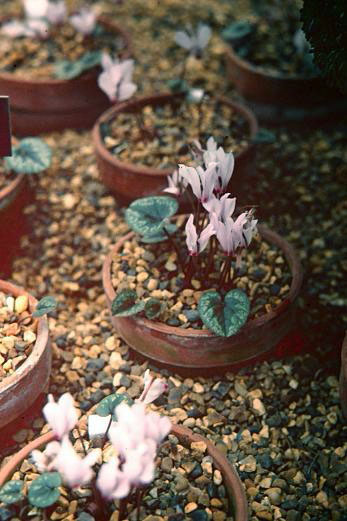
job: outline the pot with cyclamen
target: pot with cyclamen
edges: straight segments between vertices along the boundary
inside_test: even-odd
[[[44,415],[52,430],[31,442],[9,460],[0,471],[0,503],[22,515],[32,506],[36,507],[38,519],[47,519],[47,515],[56,516],[56,509],[62,510],[60,495],[63,487],[64,497],[75,499],[75,512],[88,512],[100,521],[113,521],[115,514],[120,521],[135,513],[138,520],[153,512],[152,499],[147,490],[154,478],[154,487],[160,487],[162,494],[172,494],[171,486],[166,473],[161,480],[161,471],[154,466],[166,455],[170,455],[177,466],[172,469],[170,476],[176,475],[182,478],[185,472],[180,464],[196,458],[202,459],[205,454],[209,457],[214,471],[218,473],[227,493],[228,499],[223,499],[223,508],[228,511],[232,508],[234,521],[247,521],[248,517],[245,493],[236,471],[226,457],[210,441],[182,426],[172,424],[167,416],[161,416],[155,412],[146,412],[146,406],[158,397],[168,386],[158,378],[153,378],[147,370],[144,376],[145,389],[136,404],[126,393],[116,393],[109,395],[98,404],[93,414],[88,416],[88,427],[84,419],[78,421],[78,411],[74,406],[72,397],[67,393],[56,403],[51,396],[43,411]],[[185,508],[187,493],[174,494],[181,508]],[[14,472],[24,460],[33,472]],[[73,489],[81,486],[89,491],[87,495],[76,494]],[[42,474],[33,479],[38,470]],[[163,505],[163,514],[168,513]],[[23,507],[25,500],[29,505]]]
[[[125,30],[113,22],[97,16],[93,10],[85,8],[69,17],[64,0],[40,2],[24,0],[25,16],[23,20],[9,20],[3,17],[0,36],[3,64],[0,76],[0,91],[11,97],[13,130],[18,135],[32,135],[67,128],[88,128],[110,104],[108,97],[98,85],[98,76],[102,73],[101,48],[105,48],[113,55],[128,58],[131,53],[131,45],[129,36]],[[17,62],[10,61],[12,56],[21,56],[23,61],[22,67],[17,67]],[[5,50],[17,50],[8,57]],[[76,42],[73,48],[70,41]]]
[[[302,283],[302,271],[298,256],[290,244],[276,233],[257,223],[252,210],[243,211],[236,209],[236,199],[223,192],[228,181],[220,177],[224,166],[209,155],[205,168],[179,166],[180,187],[189,184],[196,199],[193,214],[170,220],[179,207],[177,201],[171,197],[161,196],[143,198],[133,202],[126,211],[126,220],[133,231],[119,241],[105,260],[103,268],[103,283],[114,326],[119,334],[132,349],[155,364],[161,364],[181,372],[213,373],[235,368],[269,357],[280,343],[291,333],[295,320],[295,303]],[[246,265],[253,262],[260,265],[261,269]]]

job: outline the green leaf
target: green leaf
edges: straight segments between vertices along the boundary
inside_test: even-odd
[[[171,92],[175,93],[184,92],[188,91],[189,87],[188,83],[183,79],[179,78],[174,78],[167,81],[167,84]]]
[[[223,301],[219,293],[214,290],[209,290],[202,294],[198,304],[198,310],[202,321],[206,327],[216,334],[225,337],[229,337],[235,334],[245,323],[249,314],[250,304],[247,295],[242,291],[238,289],[234,289],[227,293]]]
[[[178,209],[178,203],[176,199],[166,196],[153,196],[138,199],[132,202],[125,213],[126,220],[131,229],[141,235],[149,237],[162,234],[163,227],[167,225],[167,219],[176,213]]]
[[[96,50],[97,51],[91,51],[87,52],[83,55],[80,57],[79,61],[82,65],[83,66],[83,70],[87,70],[97,66],[100,64],[101,58],[101,52]]]
[[[136,314],[143,310],[145,305],[144,300],[136,303],[137,297],[137,293],[133,290],[125,289],[120,292],[113,300],[111,304],[111,314],[114,316],[128,316]]]
[[[4,486],[0,490],[0,501],[6,504],[11,504],[19,502],[24,496],[22,492],[24,484],[23,480],[13,480],[6,482]]]
[[[237,21],[230,24],[223,30],[221,34],[224,39],[229,42],[233,44],[240,44],[242,40],[246,39],[248,37],[253,33],[254,29],[254,25],[247,21]]]
[[[33,317],[40,317],[53,311],[57,308],[57,302],[54,297],[50,296],[44,296],[38,303],[35,310],[32,314]]]
[[[48,168],[51,163],[51,149],[44,141],[39,138],[29,138],[22,139],[18,146],[13,148],[12,157],[7,157],[5,160],[5,164],[7,168],[19,174],[29,174],[38,173]]]
[[[145,315],[149,320],[152,320],[157,317],[161,314],[163,308],[163,304],[159,299],[155,298],[151,298],[146,301],[144,309]]]
[[[56,63],[54,67],[54,73],[57,78],[67,80],[72,79],[81,75],[84,70],[83,65],[78,59],[74,62],[67,60],[63,60]]]
[[[35,480],[31,484],[28,491],[28,497],[29,501],[32,505],[40,508],[44,508],[50,506],[58,500],[60,496],[60,492],[58,487],[61,486],[62,482],[60,474],[57,472],[47,472],[42,474]]]
[[[115,408],[121,403],[124,402],[128,405],[132,405],[134,402],[132,398],[126,393],[115,393],[106,397],[100,401],[95,411],[99,416],[105,417],[112,414],[112,419],[117,422],[117,417],[115,412]]]
[[[252,143],[257,144],[271,144],[275,142],[276,141],[276,137],[274,133],[266,129],[262,128],[260,128],[256,134],[251,140]]]

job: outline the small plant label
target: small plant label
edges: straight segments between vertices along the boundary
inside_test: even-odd
[[[0,96],[0,157],[11,156],[12,152],[11,149],[11,130],[10,119],[9,96]]]

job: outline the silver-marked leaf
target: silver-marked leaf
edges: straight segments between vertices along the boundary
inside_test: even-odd
[[[152,320],[160,315],[163,309],[163,304],[159,299],[155,298],[151,298],[146,301],[144,309],[145,315],[149,320]]]
[[[96,409],[95,413],[103,417],[107,416],[112,415],[113,421],[117,421],[117,417],[115,412],[115,408],[121,403],[124,402],[128,405],[132,405],[135,401],[126,393],[114,393],[102,399],[99,403]]]
[[[168,239],[168,235],[167,234],[171,235],[172,234],[177,230],[177,226],[173,223],[168,223],[163,227],[162,231],[153,235],[148,235],[140,236],[140,241],[144,243],[153,243],[162,242]]]
[[[153,196],[138,199],[132,202],[125,213],[126,220],[131,229],[141,235],[149,237],[149,236],[162,235],[162,230],[164,226],[168,224],[167,219],[175,214],[178,209],[178,203],[176,199],[166,196]]]
[[[59,499],[60,495],[59,487],[61,486],[62,482],[60,474],[57,472],[47,472],[42,474],[35,480],[31,484],[28,491],[28,497],[29,501],[32,505],[40,508],[44,508],[49,506],[55,503]]]
[[[245,323],[249,314],[250,304],[247,295],[239,289],[235,289],[228,292],[223,300],[219,293],[214,290],[205,291],[200,298],[198,305],[198,310],[202,321],[206,327],[219,336],[229,337],[235,334]]]
[[[24,497],[22,492],[24,484],[23,480],[12,480],[7,482],[6,482],[0,490],[0,501],[6,504],[13,504],[19,502]]]
[[[120,292],[113,300],[111,304],[111,315],[120,317],[125,316],[130,316],[138,313],[144,309],[145,303],[144,301],[136,302],[137,298],[136,291],[132,290],[125,289]]]
[[[57,302],[54,297],[50,296],[44,296],[38,303],[35,310],[32,314],[33,317],[40,317],[53,311],[57,308]]]
[[[101,52],[99,51],[88,51],[80,57],[79,61],[80,61],[82,65],[84,70],[87,70],[91,68],[95,67],[100,64],[101,58]]]
[[[251,35],[254,31],[254,24],[247,21],[240,20],[233,22],[226,27],[222,32],[222,36],[225,40],[234,44],[239,44]]]
[[[51,163],[51,149],[44,141],[39,138],[29,138],[22,139],[19,144],[13,148],[12,157],[7,157],[5,160],[5,164],[7,169],[14,171],[19,174],[31,174],[38,173],[48,168]]]

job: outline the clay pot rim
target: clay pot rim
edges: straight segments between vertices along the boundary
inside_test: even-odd
[[[90,70],[75,78],[69,79],[41,78],[33,79],[21,74],[15,75],[10,72],[0,72],[0,80],[10,81],[26,85],[35,86],[47,85],[52,87],[66,85],[67,83],[76,82],[82,83],[89,80],[92,77],[97,78],[97,73]],[[115,32],[120,34],[125,43],[124,49],[121,56],[125,59],[133,55],[133,51],[129,33],[122,27],[116,23],[114,23],[102,16],[98,16],[97,19],[101,24],[111,29]],[[4,22],[9,17],[0,17],[0,23]]]
[[[43,354],[47,345],[49,336],[48,323],[46,317],[41,317],[37,319],[38,328],[37,326],[37,337],[31,353],[19,368],[15,370],[12,374],[4,378],[0,383],[0,392],[9,391],[12,387],[16,386],[21,379],[30,371],[31,371]],[[6,281],[0,280],[0,291],[6,293],[10,293],[14,296],[25,295],[29,296],[29,308],[31,312],[36,306],[37,300],[23,288]]]
[[[258,67],[250,62],[238,56],[236,52],[233,48],[231,44],[225,47],[225,52],[228,58],[232,61],[241,69],[246,73],[250,73],[254,75],[259,79],[268,79],[276,81],[285,82],[297,83],[298,82],[321,82],[322,80],[321,76],[315,75],[316,76],[287,75],[282,73],[278,73],[278,74],[266,72],[262,67]]]
[[[0,191],[0,202],[4,199],[12,195],[12,193],[16,191],[19,186],[23,184],[26,176],[26,174],[17,174],[14,172],[15,176],[13,180],[6,186],[2,189]],[[12,136],[12,142],[15,146],[16,145],[20,142],[19,141],[16,137]]]
[[[221,471],[225,485],[230,494],[235,511],[234,521],[248,521],[248,507],[244,489],[236,469],[223,453],[208,439],[201,435],[195,433],[182,425],[173,424],[170,433],[181,439],[189,440],[190,443],[195,442],[203,442],[206,444],[208,453],[212,458],[216,467]],[[0,488],[4,484],[15,471],[17,466],[35,449],[39,449],[55,439],[54,433],[50,431],[30,442],[15,454],[11,458],[0,470]]]
[[[114,118],[125,109],[136,107],[154,104],[163,105],[184,97],[183,93],[174,94],[166,92],[136,98],[132,100],[119,103],[111,107],[102,114],[97,120],[92,130],[92,140],[97,154],[114,167],[118,169],[122,169],[135,174],[148,176],[165,178],[173,173],[173,169],[162,169],[150,167],[143,165],[138,165],[131,163],[118,160],[116,156],[110,153],[105,146],[101,136],[100,127],[102,123],[107,123]],[[229,99],[223,96],[216,96],[217,100],[233,108],[243,116],[247,122],[250,139],[254,138],[259,129],[258,122],[252,111],[244,105]],[[235,155],[235,159],[240,159],[247,155],[251,149],[256,146],[250,142],[239,154]]]
[[[253,319],[249,320],[245,324],[234,337],[241,333],[253,330],[275,319],[280,315],[284,313],[290,304],[294,302],[298,296],[302,284],[303,276],[303,270],[298,256],[293,246],[285,239],[275,232],[262,225],[258,225],[258,231],[263,238],[280,248],[289,266],[292,277],[289,294],[285,300],[270,312]],[[176,326],[172,326],[135,315],[127,317],[118,317],[121,318],[126,318],[137,322],[141,325],[150,330],[176,336],[185,337],[213,337],[217,338],[219,337],[207,329],[203,329],[197,330],[193,328],[189,328],[183,329]],[[105,259],[102,270],[102,278],[104,290],[111,303],[116,294],[112,285],[111,274],[112,257],[114,253],[118,252],[125,241],[131,239],[135,234],[135,232],[130,232],[119,239]]]

